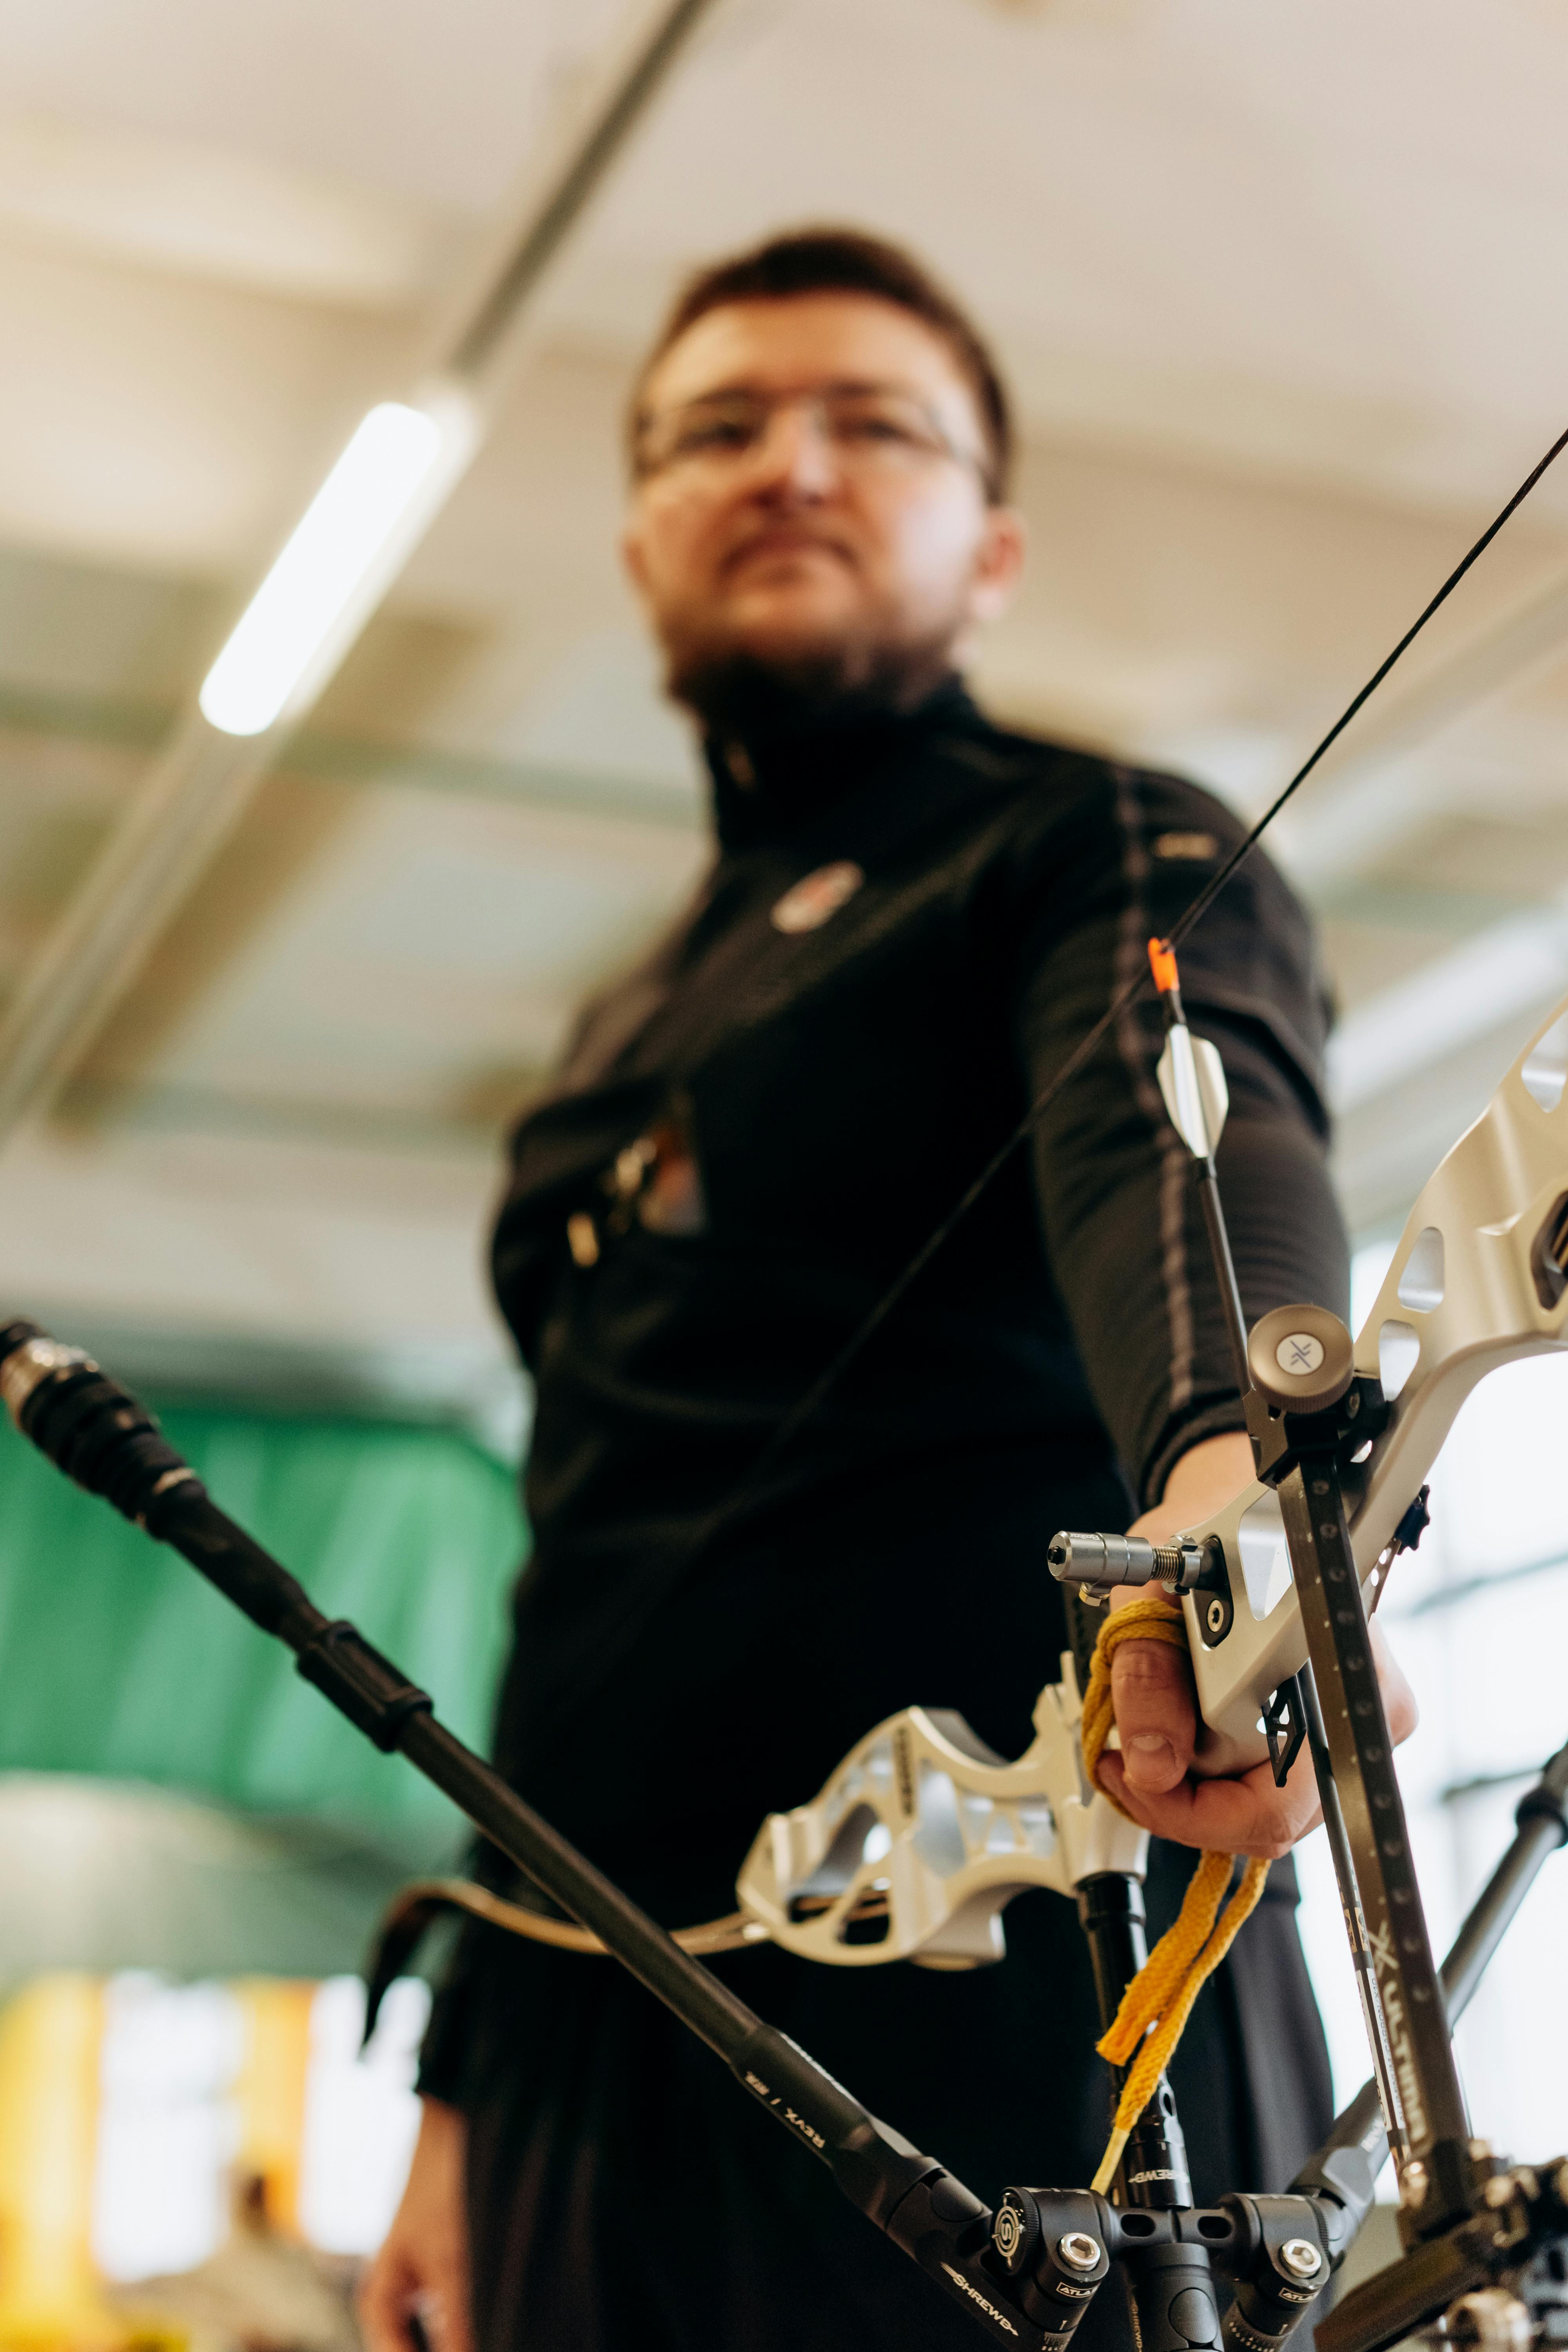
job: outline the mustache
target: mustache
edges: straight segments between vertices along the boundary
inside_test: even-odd
[[[850,540],[842,533],[794,520],[773,519],[757,521],[743,529],[721,556],[719,568],[721,576],[726,576],[751,555],[776,546],[782,553],[799,549],[821,549],[858,569],[858,556]]]

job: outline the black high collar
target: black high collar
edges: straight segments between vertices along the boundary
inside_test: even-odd
[[[985,730],[986,723],[956,676],[945,682],[912,712],[862,714],[779,735],[709,736],[703,745],[712,783],[715,821],[721,846],[730,852],[769,842],[786,842],[805,832],[827,806],[858,793],[914,760],[940,732]]]

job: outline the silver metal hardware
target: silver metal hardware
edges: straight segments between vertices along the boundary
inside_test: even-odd
[[[1097,2267],[1102,2257],[1103,2250],[1099,2241],[1086,2232],[1075,2231],[1064,2235],[1058,2242],[1056,2251],[1064,2263],[1079,2273],[1088,2273]]]
[[[1062,1659],[1062,1680],[1043,1688],[1035,1710],[1036,1737],[1026,1752],[1011,1764],[987,1749],[956,1712],[911,1707],[879,1725],[858,1744],[812,1801],[764,1822],[736,1882],[739,1905],[781,1946],[805,1958],[852,1967],[910,1958],[938,1967],[975,1967],[1005,1957],[1001,1914],[1014,1894],[1041,1885],[1067,1895],[1087,1876],[1112,1869],[1143,1876],[1147,1837],[1084,1781],[1079,1744],[1081,1702],[1069,1654]]]
[[[1450,2306],[1445,2316],[1445,2334],[1449,2342],[1482,2347],[1482,2352],[1529,2352],[1534,2338],[1533,2324],[1525,2304],[1504,2289],[1493,2286],[1466,2294]]]
[[[1111,1587],[1124,1586],[1140,1588],[1158,1581],[1180,1594],[1195,1589],[1212,1567],[1207,1547],[1184,1539],[1160,1546],[1136,1537],[1062,1530],[1054,1535],[1047,1548],[1047,1563],[1054,1579],[1063,1583],[1077,1583],[1100,1597]]]
[[[1400,2181],[1400,2201],[1406,2209],[1413,2210],[1424,2203],[1427,2192],[1428,2178],[1426,2167],[1419,2158],[1411,2160],[1405,2167]]]
[[[14,1423],[20,1427],[21,1415],[30,1397],[42,1381],[55,1372],[78,1368],[95,1373],[100,1368],[83,1350],[42,1336],[26,1340],[10,1352],[0,1368],[0,1396]]]
[[[1320,2248],[1303,2238],[1295,2238],[1286,2242],[1279,2249],[1279,2261],[1293,2277],[1303,2282],[1317,2275],[1323,2264],[1323,2257]]]

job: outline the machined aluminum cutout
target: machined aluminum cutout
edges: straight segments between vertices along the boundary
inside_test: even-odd
[[[1083,1781],[1079,1747],[1080,1704],[1071,1658],[1063,1656],[1062,1681],[1042,1689],[1035,1712],[1036,1737],[1024,1755],[1010,1764],[988,1750],[956,1713],[912,1707],[878,1726],[850,1752],[813,1802],[767,1819],[736,1882],[739,1903],[780,1945],[805,1958],[852,1967],[912,1958],[937,1968],[971,1968],[1005,1957],[1001,1912],[1014,1895],[1034,1885],[1069,1895],[1081,1878],[1105,1869],[1143,1874],[1148,1839]]]
[[[868,1732],[811,1803],[768,1819],[746,1859],[736,1887],[741,1906],[784,1948],[816,1960],[855,1967],[911,1958],[935,1967],[968,1968],[1004,1957],[1002,1910],[1025,1887],[1047,1886],[1067,1895],[1096,1871],[1143,1872],[1148,1840],[1083,1781],[1079,1742],[1081,1710],[1071,1659],[1063,1657],[1063,1679],[1040,1692],[1032,1746],[1012,1764],[992,1754],[957,1715],[912,1706]],[[1553,1075],[1568,1066],[1568,1001],[1563,1002],[1506,1076],[1484,1115],[1459,1139],[1421,1192],[1353,1353],[1358,1373],[1380,1375],[1393,1401],[1388,1424],[1363,1459],[1360,1494],[1349,1495],[1353,1555],[1364,1590],[1473,1386],[1500,1363],[1568,1346],[1568,1087]],[[1173,1542],[1221,1546],[1233,1608],[1230,1631],[1205,1646],[1201,1617],[1217,1597],[1203,1591],[1182,1597],[1204,1725],[1197,1769],[1231,1770],[1268,1755],[1259,1723],[1271,1695],[1307,1661],[1307,1647],[1274,1490],[1254,1483],[1215,1517],[1181,1531]],[[1225,1113],[1172,1084],[1173,1091],[1212,1147]]]
[[[1545,1270],[1568,1252],[1568,1094],[1559,1072],[1568,1068],[1567,1000],[1554,1010],[1503,1079],[1487,1109],[1449,1151],[1415,1202],[1376,1300],[1355,1342],[1356,1370],[1379,1377],[1392,1402],[1391,1420],[1365,1461],[1360,1495],[1348,1494],[1353,1551],[1363,1589],[1471,1390],[1484,1375],[1505,1362],[1568,1345],[1568,1281],[1554,1300]],[[1269,1490],[1255,1484],[1214,1517],[1182,1531],[1179,1540],[1220,1539],[1236,1606],[1233,1628],[1223,1643],[1205,1648],[1200,1632],[1201,1600],[1183,1599],[1210,1769],[1261,1759],[1267,1750],[1257,1724],[1270,1694],[1306,1662],[1307,1647],[1294,1589],[1281,1591],[1261,1619],[1256,1612],[1257,1565],[1248,1579],[1238,1531]]]

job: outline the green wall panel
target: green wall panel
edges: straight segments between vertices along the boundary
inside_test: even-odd
[[[0,1432],[0,1768],[132,1778],[193,1791],[250,1809],[318,1815],[417,1843],[453,1822],[449,1808],[401,1759],[382,1757],[295,1675],[289,1654],[244,1620],[184,1562],[68,1483],[6,1425]],[[369,1422],[307,1420],[186,1406],[162,1413],[164,1428],[225,1509],[289,1567],[328,1614],[346,1616],[433,1694],[443,1719],[464,1738],[483,1746],[504,1646],[506,1598],[527,1545],[512,1474],[458,1433]]]

